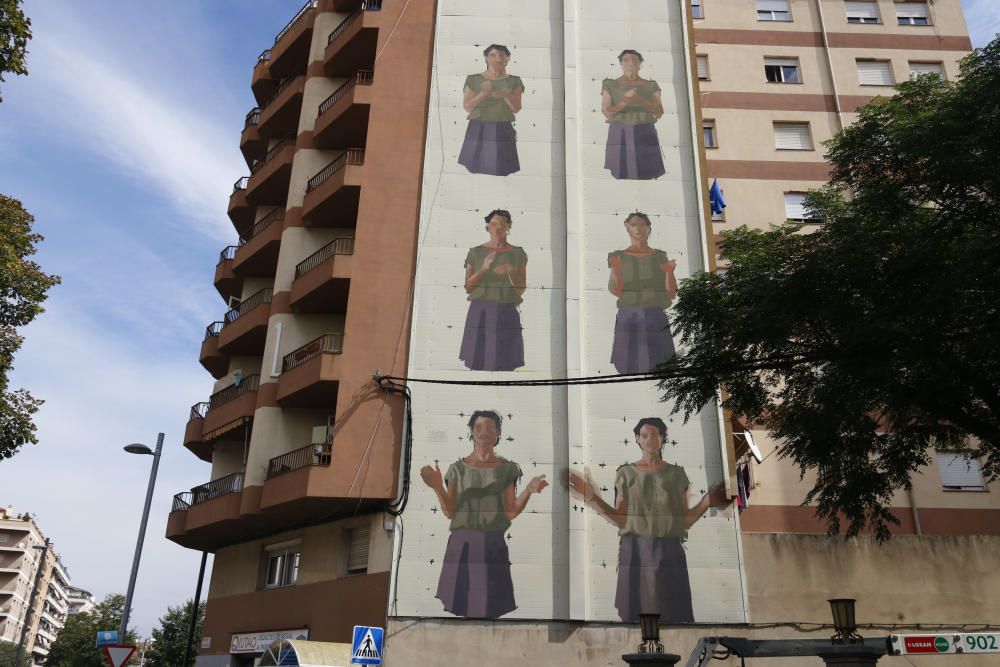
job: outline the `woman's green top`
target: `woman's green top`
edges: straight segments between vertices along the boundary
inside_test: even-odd
[[[476,119],[486,121],[496,121],[511,122],[515,120],[515,114],[504,99],[491,94],[481,101],[477,107],[470,112],[468,119]],[[512,93],[519,89],[523,91],[525,86],[519,77],[511,75],[498,79],[488,79],[481,74],[473,74],[466,77],[465,88],[477,93],[482,89],[484,82],[489,81],[493,92],[502,91]]]
[[[603,79],[602,90],[609,93],[612,106],[624,100],[626,91],[634,88],[637,96],[651,102],[654,94],[661,90],[658,84],[653,79],[637,85],[634,83],[616,79]],[[615,113],[609,121],[629,125],[655,124],[656,120],[655,116],[638,104],[633,102],[621,110]]]
[[[670,261],[663,250],[656,250],[648,255],[634,255],[624,251],[616,251],[608,254],[609,267],[616,270],[613,258],[617,258],[621,272],[617,274],[619,285],[623,290],[618,299],[617,307],[668,308],[672,301],[666,290],[666,266]]]
[[[492,468],[481,468],[468,465],[464,460],[457,461],[449,466],[445,476],[445,481],[449,491],[456,489],[457,501],[450,527],[452,531],[460,529],[489,531],[498,530],[506,530],[512,522],[507,518],[504,503],[504,494],[507,487],[516,484],[523,474],[517,463],[500,458],[500,464]]]
[[[505,249],[486,248],[482,246],[478,246],[470,249],[465,261],[465,266],[472,268],[473,272],[478,272],[483,265],[487,256],[491,253],[496,252],[496,256],[489,270],[483,275],[478,284],[469,294],[468,301],[479,300],[501,303],[521,304],[522,300],[521,294],[514,289],[510,275],[505,273],[496,273],[493,269],[505,263],[509,264],[515,269],[519,269],[525,266],[527,262],[527,255],[521,247],[511,246]]]
[[[616,498],[625,498],[627,517],[619,531],[620,535],[630,534],[660,538],[669,537],[686,538],[686,508],[684,494],[689,486],[689,481],[682,467],[670,464],[666,464],[655,472],[643,472],[630,463],[618,468],[615,483]]]

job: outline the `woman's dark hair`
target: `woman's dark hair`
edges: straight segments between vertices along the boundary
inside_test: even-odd
[[[621,63],[625,55],[633,55],[637,57],[641,64],[644,60],[643,56],[638,51],[631,49],[625,49],[619,54],[618,59]]]
[[[510,212],[506,210],[502,209],[494,209],[483,218],[488,225],[493,216],[500,216],[506,218],[508,225],[512,225],[512,217]]]
[[[667,436],[667,427],[664,421],[657,417],[641,418],[632,431],[638,437],[643,426],[649,425],[657,428],[663,440],[665,440]]]
[[[487,57],[491,50],[496,50],[505,54],[508,58],[511,56],[511,52],[509,50],[505,45],[497,44],[490,44],[483,52],[484,57]]]
[[[493,420],[496,426],[497,436],[497,444],[499,443],[502,430],[502,418],[497,412],[490,410],[477,410],[472,413],[468,422],[468,426],[470,430],[470,440],[476,421],[481,418],[485,418]]]
[[[645,221],[647,225],[651,227],[651,223],[650,219],[646,213],[636,211],[628,214],[625,220],[626,225],[632,218],[639,218]]]

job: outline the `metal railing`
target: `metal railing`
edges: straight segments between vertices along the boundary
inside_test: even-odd
[[[182,492],[174,495],[171,510],[171,512],[184,511],[188,510],[191,505],[192,496],[191,492]]]
[[[288,371],[324,353],[331,353],[338,354],[343,352],[344,332],[326,334],[315,339],[284,356],[282,362],[282,372]]]
[[[274,223],[283,221],[285,216],[285,209],[279,207],[269,213],[263,218],[254,224],[246,233],[239,236],[239,246],[243,246],[260,233]]]
[[[249,181],[249,176],[245,176],[238,179],[234,184],[233,190],[233,194],[246,189]]]
[[[382,8],[382,0],[362,0],[362,10],[369,11],[380,11]]]
[[[266,109],[286,90],[298,79],[305,75],[305,70],[301,70],[290,75],[281,80],[274,92],[261,106],[262,109]]]
[[[206,332],[205,339],[219,336],[224,326],[224,322],[220,321],[215,321],[206,327]]]
[[[242,301],[239,306],[226,312],[224,316],[224,327],[229,325],[244,315],[257,307],[271,302],[273,292],[273,288],[264,288],[255,293]]]
[[[354,237],[341,237],[334,240],[321,248],[296,265],[294,277],[297,279],[304,274],[318,266],[334,255],[348,255],[353,254],[354,248]]]
[[[336,40],[339,36],[343,34],[352,23],[362,16],[364,10],[360,10],[355,12],[346,18],[339,24],[334,29],[328,36],[327,46],[328,46]]]
[[[278,155],[285,148],[294,144],[293,139],[284,139],[269,150],[265,155],[263,159],[254,162],[251,168],[251,174],[255,174]]]
[[[220,264],[221,262],[234,259],[236,250],[239,246],[233,245],[225,247],[220,253],[219,260]]]
[[[321,115],[331,107],[357,85],[372,85],[375,72],[367,70],[359,70],[343,84],[339,87],[325,100],[318,106],[318,115]]]
[[[209,408],[209,402],[199,402],[192,406],[190,413],[189,420],[202,419],[205,417]]]
[[[309,0],[295,15],[275,37],[275,45],[309,10],[317,6],[318,0]]]
[[[257,63],[258,64],[265,62],[269,62],[271,59],[271,49],[266,49],[258,56]]]
[[[243,122],[243,128],[244,130],[252,125],[256,125],[260,120],[260,107],[255,107],[249,111],[246,118]]]
[[[347,149],[330,163],[311,178],[308,180],[306,191],[307,193],[313,190],[347,165],[364,165],[364,149]]]
[[[330,465],[332,458],[332,446],[329,442],[307,446],[270,459],[267,474],[267,480],[279,475],[306,467],[315,466],[325,466]]]
[[[259,387],[259,374],[254,374],[242,378],[238,384],[235,383],[211,395],[208,404],[208,411],[212,410],[234,400],[240,396],[252,392],[257,391]]]
[[[223,496],[228,494],[242,491],[244,476],[244,472],[237,472],[217,479],[191,489],[191,498],[190,505],[194,505]]]

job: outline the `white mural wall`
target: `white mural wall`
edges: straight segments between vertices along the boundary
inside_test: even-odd
[[[676,282],[704,266],[704,247],[680,0],[523,0],[512,2],[439,0],[423,191],[409,376],[442,380],[503,381],[641,373],[674,348],[668,325]],[[653,382],[565,387],[462,386],[413,383],[413,481],[396,565],[394,615],[481,618],[576,619],[632,622],[639,611],[656,611],[668,622],[738,622],[746,620],[736,517],[717,485],[725,477],[718,412],[710,409],[683,425],[659,399]]]

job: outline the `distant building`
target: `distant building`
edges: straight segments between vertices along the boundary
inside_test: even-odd
[[[77,614],[91,611],[96,605],[93,594],[86,590],[75,586],[68,586],[66,590],[68,596],[69,608],[68,615],[71,616]]]

